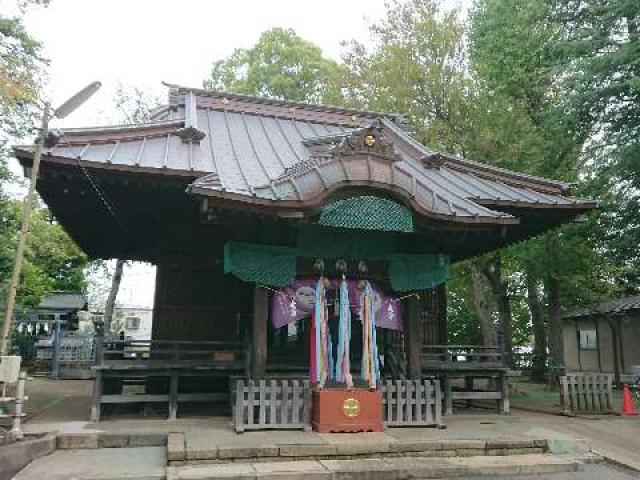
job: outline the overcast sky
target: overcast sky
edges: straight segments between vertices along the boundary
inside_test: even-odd
[[[227,56],[236,48],[253,46],[263,31],[276,26],[293,28],[298,34],[320,46],[327,57],[340,58],[340,41],[351,38],[367,41],[367,19],[379,19],[384,11],[384,0],[326,0],[315,2],[296,0],[239,0],[227,1],[183,0],[179,1],[149,0],[52,0],[49,8],[32,8],[26,16],[27,28],[45,47],[45,54],[50,60],[48,92],[56,104],[90,81],[101,80],[106,86],[91,102],[66,122],[70,123],[103,122],[100,113],[109,115],[109,104],[116,82],[139,86],[164,98],[166,91],[160,81],[199,87],[209,72],[213,61]]]
[[[384,0],[234,0],[230,1],[198,0],[52,0],[48,8],[32,8],[27,11],[25,21],[28,31],[44,45],[44,54],[49,59],[47,96],[56,106],[91,81],[100,80],[104,86],[91,100],[62,123],[58,121],[54,126],[81,126],[111,123],[117,116],[111,105],[116,84],[140,87],[164,100],[167,93],[162,81],[200,88],[210,69],[213,61],[226,57],[236,48],[253,46],[263,31],[273,27],[293,28],[300,36],[320,46],[326,56],[340,60],[340,41],[354,38],[364,43],[369,42],[367,24],[381,18],[385,10]],[[121,297],[126,297],[127,302],[150,306],[153,298],[153,271],[146,268],[125,272]],[[447,0],[449,6],[467,6],[471,0]],[[12,1],[0,0],[0,8],[10,8]],[[11,169],[18,171],[14,162]]]

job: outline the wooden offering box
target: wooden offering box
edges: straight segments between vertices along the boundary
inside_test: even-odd
[[[383,432],[382,411],[382,398],[380,390],[331,388],[313,392],[312,398],[313,402],[312,425],[313,430],[321,433],[338,432],[364,432],[368,431]]]

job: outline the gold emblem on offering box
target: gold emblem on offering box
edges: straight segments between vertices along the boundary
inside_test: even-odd
[[[351,418],[356,417],[360,415],[360,401],[354,398],[347,398],[343,404],[343,412],[345,416]]]

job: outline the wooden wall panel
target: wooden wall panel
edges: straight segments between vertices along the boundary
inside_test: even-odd
[[[422,341],[423,345],[438,345],[447,344],[447,329],[446,298],[446,290],[444,284],[435,288],[425,290],[418,292],[420,296],[419,307],[420,325]]]
[[[251,286],[223,273],[222,265],[213,259],[205,258],[173,257],[162,260],[157,266],[156,289],[152,335],[152,339],[194,341],[231,341],[242,340],[245,320],[252,310]]]

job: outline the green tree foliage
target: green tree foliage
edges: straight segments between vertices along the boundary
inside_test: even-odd
[[[4,146],[9,135],[18,136],[32,124],[33,106],[39,95],[45,61],[42,55],[42,45],[37,41],[26,31],[21,16],[8,17],[0,13],[0,147]],[[48,1],[29,0],[20,2],[21,11],[33,4],[47,5]]]
[[[348,43],[344,59],[349,71],[347,89],[349,98],[370,109],[401,112],[406,115],[411,131],[423,142],[429,146],[508,168],[532,173],[538,170],[544,147],[539,130],[527,112],[525,102],[514,102],[506,92],[492,88],[471,69],[466,49],[466,32],[463,21],[455,10],[444,11],[438,2],[430,0],[408,0],[389,3],[386,19],[370,28],[374,43],[369,48],[357,42]],[[475,312],[468,268],[462,266],[454,270],[454,276],[449,285],[451,312],[451,337],[477,344],[477,312]],[[531,335],[527,321],[516,321],[514,337],[521,341]],[[500,285],[516,274],[513,261],[503,261],[502,280],[493,278]],[[501,295],[515,295],[517,290],[509,285]],[[505,320],[512,314],[508,311],[503,311]],[[487,270],[488,264],[484,260],[481,270]],[[506,302],[492,302],[494,307],[499,304],[504,306]],[[493,293],[488,290],[485,297],[490,298]],[[518,315],[522,309],[512,308]],[[473,320],[474,326],[468,324],[469,319]]]
[[[595,303],[614,294],[621,286],[631,290],[638,282],[640,216],[638,212],[638,189],[634,182],[634,170],[639,169],[637,141],[640,137],[637,126],[638,72],[637,2],[541,0],[506,1],[502,0],[477,1],[472,13],[469,39],[472,67],[488,90],[503,96],[520,109],[535,132],[534,155],[518,170],[577,183],[574,192],[598,197],[604,200],[602,209],[582,224],[557,230],[507,252],[526,273],[525,278],[537,277],[538,290],[546,293],[547,328],[550,333],[550,348],[555,358],[562,358],[562,343],[558,336],[558,308],[569,310],[578,305]]]
[[[34,211],[31,223],[30,241],[25,253],[22,276],[16,303],[21,306],[31,306],[39,303],[43,297],[53,291],[84,291],[86,285],[83,271],[88,259],[64,231],[60,225],[53,221],[47,208],[39,208]],[[13,266],[14,255],[22,209],[22,201],[5,199],[0,215],[0,276],[2,288],[7,286]]]
[[[298,36],[292,29],[273,28],[261,34],[259,41],[252,47],[247,49],[236,49],[228,58],[216,61],[213,66],[210,78],[204,81],[205,89],[220,90],[243,94],[263,96],[273,98],[333,104],[343,103],[340,86],[341,68],[337,63],[324,57],[320,48]]]
[[[9,17],[0,15],[0,311],[3,306],[13,267],[14,257],[21,220],[23,203],[8,196],[3,186],[13,181],[6,167],[7,142],[12,138],[24,137],[33,132],[33,126],[38,112],[36,106],[40,94],[46,62],[42,56],[42,45],[31,37],[25,29],[21,16]],[[82,291],[85,287],[83,269],[87,261],[86,257],[53,219],[47,209],[41,207],[35,209],[32,215],[29,244],[25,252],[22,275],[17,298],[18,307],[38,304],[44,296],[54,290],[69,290]],[[20,12],[34,5],[46,5],[48,0],[24,0],[18,2]]]
[[[600,250],[610,263],[625,266],[618,278],[621,287],[632,292],[640,287],[640,252],[637,246],[640,242],[640,120],[638,113],[640,102],[640,38],[638,30],[640,19],[640,4],[633,0],[590,0],[578,2],[573,0],[554,0],[551,19],[562,26],[562,36],[558,46],[566,78],[564,85],[570,94],[565,107],[574,113],[576,118],[585,121],[595,118],[597,122],[596,131],[585,153],[585,166],[589,168],[588,189],[601,192],[605,202],[597,226],[602,240]]]
[[[463,148],[460,140],[470,105],[467,96],[470,81],[465,74],[466,69],[463,42],[464,29],[456,11],[443,12],[435,1],[423,0],[394,1],[388,4],[385,18],[379,23],[371,26],[370,32],[374,43],[368,47],[356,41],[347,42],[344,61],[348,69],[348,95],[350,99],[371,110],[398,112],[405,114],[412,132],[430,146],[460,153]]]
[[[608,145],[613,145],[617,149],[620,174],[636,182],[636,186],[640,186],[640,119],[637,112],[640,101],[640,3],[635,0],[554,0],[551,18],[562,26],[563,41],[558,45],[563,57],[572,61],[565,67],[570,79],[565,83],[572,91],[571,104],[578,118],[597,117]]]

